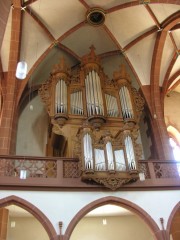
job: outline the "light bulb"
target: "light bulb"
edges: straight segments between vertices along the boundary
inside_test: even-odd
[[[20,63],[19,61],[17,66],[16,73],[16,78],[21,79],[22,79],[22,80],[26,78],[27,72],[27,63],[25,61],[21,61]]]

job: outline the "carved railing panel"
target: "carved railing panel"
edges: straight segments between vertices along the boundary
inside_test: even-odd
[[[66,161],[67,160],[63,161],[63,177],[66,178],[79,178],[81,175],[81,171],[79,167],[79,162],[75,161],[68,161],[70,160]]]
[[[35,159],[31,160],[27,159],[1,159],[0,162],[1,162],[0,167],[0,176],[7,177],[21,177],[21,173],[23,173],[22,171],[27,171],[25,172],[25,177],[23,178],[37,178],[35,177],[42,178],[56,178],[57,174],[57,161],[55,160],[40,160]]]
[[[159,162],[157,163],[153,163],[155,174],[156,178],[179,178],[178,168],[177,164],[172,163],[168,163],[162,162],[164,163]]]
[[[68,187],[75,188],[102,188],[102,184],[95,184],[91,182],[87,183],[82,181],[82,173],[80,161],[76,158],[38,157],[10,156],[0,156],[0,187],[8,186],[9,187],[13,186],[24,187],[29,186],[34,187],[63,188]],[[129,184],[121,186],[120,184],[119,188],[139,188],[144,187],[152,189],[158,187],[180,187],[180,178],[178,169],[180,165],[180,162],[172,161],[145,160],[138,161],[139,172],[144,173],[145,177],[145,181],[136,180],[136,182],[130,182]],[[116,177],[109,179],[104,176],[100,179],[109,184],[109,181],[113,181],[114,186],[116,183]],[[21,180],[21,174],[24,170],[26,173],[26,180]],[[116,176],[116,171],[113,171],[111,175]],[[93,171],[92,174],[93,177]]]

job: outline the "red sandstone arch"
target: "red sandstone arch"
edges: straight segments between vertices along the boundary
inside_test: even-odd
[[[23,199],[13,195],[10,196],[2,199],[0,199],[0,207],[4,207],[12,204],[20,207],[26,210],[30,213],[37,219],[39,220],[39,221],[42,225],[46,231],[48,235],[50,240],[57,240],[58,238],[55,230],[53,226],[47,217],[36,207],[34,205]]]
[[[172,223],[173,220],[175,215],[180,208],[180,203],[179,201],[173,209],[169,217],[167,224],[167,230],[166,228],[168,236],[170,236],[170,231]]]
[[[127,200],[116,197],[110,196],[109,197],[105,197],[94,201],[87,205],[78,212],[72,220],[68,226],[64,235],[64,240],[69,240],[70,237],[74,229],[79,221],[89,212],[98,207],[108,204],[112,204],[123,207],[131,211],[140,217],[147,225],[151,231],[154,236],[154,239],[159,240],[163,240],[162,232],[154,221],[147,212],[146,212],[141,208],[135,204]]]

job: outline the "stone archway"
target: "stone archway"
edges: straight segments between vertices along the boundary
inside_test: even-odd
[[[89,212],[98,207],[108,204],[113,204],[118,206],[123,207],[131,211],[137,215],[144,221],[151,231],[151,232],[156,240],[163,240],[163,234],[161,230],[160,230],[158,226],[150,216],[150,215],[141,208],[135,204],[127,200],[116,197],[110,196],[109,197],[105,197],[94,201],[87,205],[77,213],[68,226],[64,235],[64,240],[69,240],[72,233],[78,222]]]
[[[180,229],[179,231],[180,221],[180,201],[174,208],[171,213],[168,220],[167,227],[167,234],[170,238],[170,234],[174,235],[173,238],[173,240],[179,239],[180,235]]]
[[[33,215],[42,225],[46,231],[48,235],[50,240],[57,240],[58,238],[58,237],[55,230],[53,226],[47,217],[36,207],[34,205],[23,199],[13,195],[10,196],[2,199],[0,199],[0,207],[5,207],[13,204],[14,205],[18,206],[24,209]]]

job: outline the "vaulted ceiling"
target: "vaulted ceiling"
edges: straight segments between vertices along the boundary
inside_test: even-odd
[[[157,81],[164,90],[175,88],[179,92],[180,74],[180,0],[114,0],[69,0],[65,1],[55,0],[25,0],[21,2],[22,19],[20,60],[25,60],[28,65],[28,75],[25,82],[32,80],[32,75],[35,84],[46,80],[53,64],[58,61],[62,53],[69,57],[71,66],[78,64],[81,60],[82,56],[89,52],[89,48],[92,44],[96,49],[96,53],[101,56],[102,60],[107,67],[117,70],[123,57],[134,74],[140,86],[151,85],[153,81]],[[14,6],[18,0],[12,0],[12,4],[6,28],[1,51],[1,57],[2,67],[4,72],[8,71],[11,31],[12,13]],[[105,14],[105,22],[101,26],[95,27],[88,23],[86,18],[87,12],[96,7],[102,9]],[[107,71],[109,75],[111,70]]]

